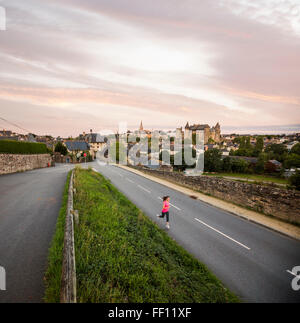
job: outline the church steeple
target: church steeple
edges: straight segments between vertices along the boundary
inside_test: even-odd
[[[188,121],[185,127],[185,129],[189,129],[189,124]]]
[[[139,131],[143,131],[143,129],[144,131],[142,122],[141,120]]]

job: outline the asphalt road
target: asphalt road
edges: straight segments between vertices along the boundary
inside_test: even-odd
[[[200,201],[192,199],[186,195],[123,169],[113,166],[95,163],[89,165],[101,172],[122,192],[154,221],[164,228],[164,221],[155,216],[160,212],[162,202],[160,198],[165,195],[171,195],[170,223],[172,228],[167,233],[197,258],[208,266],[210,270],[243,300],[251,302],[300,302],[300,291],[293,291],[291,284],[293,278],[292,268],[300,265],[300,242],[245,220]],[[44,291],[43,279],[47,262],[48,251],[55,228],[67,174],[71,167],[62,165],[54,168],[36,170],[22,173],[0,176],[0,266],[5,267],[7,278],[5,291],[0,291],[0,302],[42,302]]]
[[[42,302],[44,294],[44,288],[43,279],[47,262],[48,251],[54,232],[57,218],[61,204],[63,191],[68,172],[72,166],[66,166],[63,165],[52,168],[41,169],[25,172],[0,176],[0,266],[4,267],[6,272],[6,291],[0,291],[0,303],[21,302]]]
[[[293,278],[292,269],[296,266],[300,266],[300,241],[295,240],[205,203],[195,200],[184,194],[147,179],[141,176],[115,166],[98,163],[93,163],[93,167],[106,177],[134,203],[163,228],[165,228],[164,220],[157,218],[156,214],[160,213],[162,204],[161,197],[169,194],[171,198],[170,219],[170,228],[168,234],[209,268],[227,287],[238,295],[243,301],[252,302],[300,302],[300,291],[293,291],[291,284]]]

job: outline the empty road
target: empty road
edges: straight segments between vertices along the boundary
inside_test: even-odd
[[[48,251],[55,229],[56,222],[61,204],[63,192],[68,172],[72,166],[67,166],[61,165],[53,168],[39,169],[22,173],[11,174],[0,176],[0,266],[4,267],[6,271],[6,291],[0,291],[0,303],[21,302],[43,302],[44,288],[43,279],[47,262]]]
[[[184,194],[121,168],[101,163],[94,163],[93,167],[107,178],[134,203],[163,228],[165,224],[164,220],[157,218],[156,214],[160,213],[162,204],[161,197],[169,194],[171,198],[170,219],[171,230],[167,233],[181,245],[207,266],[227,287],[238,295],[243,301],[252,302],[300,302],[300,291],[293,291],[291,284],[293,278],[292,269],[296,266],[300,266],[300,241],[298,241],[236,216],[215,207],[191,198]]]

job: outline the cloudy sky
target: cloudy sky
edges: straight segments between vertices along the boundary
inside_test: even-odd
[[[38,134],[75,135],[85,130],[117,129],[119,121],[127,122],[130,128],[136,128],[142,119],[146,128],[173,128],[183,125],[188,121],[213,125],[219,121],[222,126],[263,126],[300,124],[300,0],[162,0],[158,1],[138,0],[0,0],[0,6],[6,10],[6,31],[0,31],[0,116]],[[13,128],[0,119],[0,127]]]

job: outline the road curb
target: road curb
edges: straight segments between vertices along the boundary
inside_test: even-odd
[[[64,243],[63,258],[62,273],[61,286],[60,303],[76,303],[76,268],[75,257],[74,234],[74,223],[73,212],[74,214],[73,205],[73,188],[74,170],[73,168],[71,175],[68,194],[68,200],[65,228]]]

